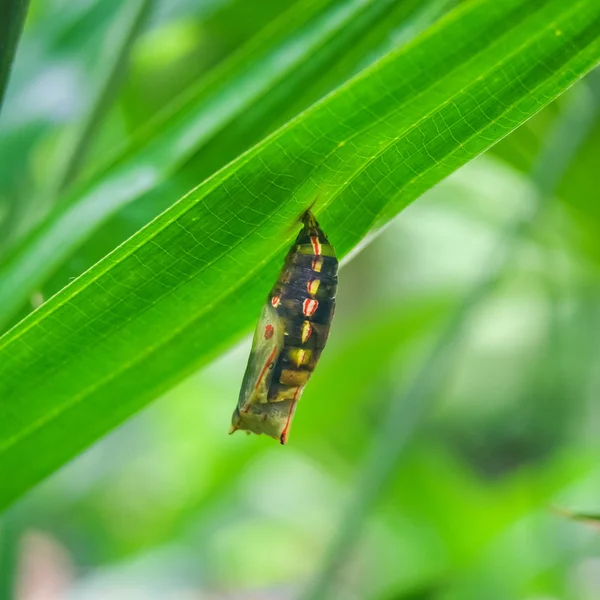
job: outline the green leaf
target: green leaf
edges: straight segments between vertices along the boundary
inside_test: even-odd
[[[1,111],[18,42],[20,38],[26,17],[29,4],[28,0],[0,0],[0,111]],[[2,247],[2,238],[6,236],[6,232],[10,224],[14,206],[0,193],[0,251]],[[0,167],[0,180],[2,177],[2,170]]]
[[[152,10],[155,0],[137,0],[127,4],[117,17],[115,31],[111,31],[112,44],[111,53],[104,62],[104,68],[99,78],[98,85],[94,98],[82,120],[63,163],[63,168],[57,178],[57,189],[61,190],[67,187],[77,175],[83,163],[94,135],[98,128],[101,121],[113,99],[127,64],[132,46]]]
[[[299,214],[317,197],[315,212],[342,258],[429,187],[510,132],[596,65],[600,58],[600,7],[595,0],[580,0],[567,4],[560,0],[531,3],[509,0],[493,3],[482,0],[466,3],[406,48],[394,52],[211,177],[0,339],[0,505],[5,506],[73,456],[232,343],[251,325],[278,271]],[[121,195],[154,179],[152,172],[124,172],[108,191]],[[83,204],[56,235],[78,226],[96,205]],[[35,260],[50,259],[42,244]],[[4,280],[2,298],[13,287]]]
[[[415,0],[384,0],[366,3],[361,0],[347,0],[337,3],[326,0],[306,0],[293,8],[247,48],[166,110],[164,115],[141,132],[134,142],[91,181],[72,192],[56,210],[0,267],[0,327],[5,324],[54,270],[105,221],[119,210],[155,190],[163,204],[163,208],[258,140],[256,133],[268,128],[264,120],[286,110],[286,106],[316,75],[327,71],[333,56],[342,56],[374,25],[387,19],[391,7],[401,5],[400,18],[415,8]],[[191,167],[192,181],[183,175],[183,186],[176,189],[177,195],[173,195],[173,174],[200,151],[204,150]],[[237,129],[242,121],[252,122],[252,132]]]
[[[13,59],[23,26],[27,12],[28,4],[28,0],[0,0],[0,14],[2,17],[0,20],[0,107],[1,109],[3,99],[11,68]]]
[[[48,203],[48,189],[59,176],[69,155],[77,154],[77,149],[69,153],[70,134],[74,133],[65,123],[66,117],[76,126],[87,117],[88,125],[97,120],[93,110],[84,116],[79,109],[93,106],[103,85],[99,78],[106,79],[121,37],[119,29],[125,25],[123,19],[128,17],[130,6],[123,10],[113,3],[93,0],[82,7],[78,2],[50,8],[53,3],[37,3],[33,6],[15,65],[0,127],[0,213],[5,204],[5,221],[0,223],[0,256],[26,230],[31,228],[27,218],[34,216],[37,221]],[[49,142],[60,140],[53,149]],[[59,136],[61,130],[67,135]]]
[[[125,5],[117,14],[111,27],[107,33],[110,44],[105,57],[100,61],[101,71],[84,113],[71,132],[65,145],[61,146],[60,159],[52,175],[48,189],[26,202],[22,200],[20,220],[35,222],[45,212],[55,203],[59,193],[70,186],[86,162],[88,152],[101,123],[114,99],[127,64],[132,46],[153,8],[154,0],[135,0]],[[14,223],[10,233],[16,236],[19,226]],[[9,239],[2,241],[9,243]]]

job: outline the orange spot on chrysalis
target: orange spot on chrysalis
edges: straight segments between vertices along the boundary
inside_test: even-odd
[[[274,308],[276,308],[280,305],[281,301],[281,299],[280,295],[275,295],[277,296],[273,296],[271,300],[271,303]]]
[[[274,333],[274,329],[272,325],[270,324],[268,324],[265,328],[264,337],[265,339],[269,339],[272,337]]]
[[[317,257],[313,259],[312,264],[312,270],[316,272],[321,272],[322,267],[323,263],[323,258]]]

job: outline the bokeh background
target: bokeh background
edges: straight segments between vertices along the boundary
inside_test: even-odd
[[[564,512],[600,512],[600,275],[600,209],[598,203],[598,73],[594,73],[493,149],[423,196],[342,267],[336,317],[327,349],[298,409],[289,444],[284,449],[268,438],[226,434],[249,351],[249,339],[177,387],[41,485],[4,515],[0,536],[0,597],[26,600],[280,599],[325,597],[351,599],[596,600],[600,597],[600,533],[589,524],[570,520]],[[35,0],[32,4],[0,119],[0,225],[7,240],[13,233],[7,207],[15,204],[35,213],[28,199],[49,182],[101,76],[103,58],[119,28],[122,3],[106,0]],[[184,89],[238,49],[291,4],[272,0],[173,0],[158,3],[133,48],[126,75],[90,149],[90,163],[104,159]],[[151,205],[132,206],[96,236],[42,292],[44,297],[58,289],[161,207],[191,187],[189,172],[169,184],[174,192]]]

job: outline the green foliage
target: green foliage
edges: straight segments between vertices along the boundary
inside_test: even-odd
[[[199,367],[246,330],[277,271],[290,238],[290,224],[314,198],[320,199],[315,211],[343,258],[373,227],[379,227],[434,183],[505,135],[594,65],[600,53],[600,40],[594,35],[600,14],[593,6],[574,11],[552,1],[542,10],[507,1],[492,9],[485,3],[468,4],[417,43],[392,54],[214,175],[3,337],[0,343],[0,392],[7,415],[0,424],[0,478],[9,480],[0,493],[4,505],[177,381]],[[69,241],[90,233],[93,223],[131,195],[158,182],[154,170],[144,161],[133,166],[125,163],[79,201],[71,202],[64,213],[0,270],[0,296],[3,315],[35,283]],[[229,104],[221,97],[220,110],[225,112]],[[511,74],[528,64],[516,80]],[[298,43],[307,54],[310,42]]]
[[[19,504],[0,532],[0,590],[12,588],[21,527],[48,531],[75,555],[77,564],[112,564],[181,542],[201,562],[189,584],[207,589],[301,583],[321,572],[312,597],[528,598],[562,592],[571,554],[539,539],[523,557],[517,524],[534,528],[540,509],[598,469],[586,462],[583,440],[570,438],[585,401],[564,405],[564,395],[583,398],[592,378],[596,295],[582,236],[597,230],[581,213],[571,222],[551,200],[556,191],[571,199],[594,187],[585,148],[594,143],[597,95],[580,86],[569,99],[549,104],[600,62],[600,7],[596,1],[298,0],[287,9],[267,0],[250,13],[246,2],[115,3],[99,0],[83,5],[44,0],[31,13],[0,125],[0,401],[0,509],[7,506],[162,394],[174,391]],[[315,214],[345,263],[331,342],[300,407],[286,454],[263,438],[226,437],[246,350],[217,359],[250,330],[296,231],[298,215],[316,199]],[[469,348],[469,325],[479,332],[503,319],[477,317],[491,296],[500,301],[527,297],[531,312],[509,340],[505,356]],[[62,73],[62,103],[72,107],[67,117],[30,93],[51,72]],[[484,272],[464,283],[453,269],[445,280],[441,260],[458,261],[460,253]],[[421,195],[501,140],[495,153],[456,174],[393,223],[394,217]],[[474,241],[483,230],[490,239],[504,238],[500,251],[481,252]],[[458,221],[467,233],[444,247],[444,237]],[[338,525],[337,545],[323,562],[320,551]],[[543,531],[554,540],[559,526],[544,512]],[[534,260],[507,261],[529,243]],[[439,219],[441,229],[427,236],[418,227]],[[204,365],[208,371],[174,387]],[[540,218],[535,199],[549,205]],[[339,524],[340,504],[351,505]],[[501,289],[506,278],[518,291]],[[109,54],[97,51],[110,38]]]
[[[3,0],[0,4],[0,14],[2,14],[2,19],[0,23],[0,108],[2,105],[3,99],[11,68],[16,47],[21,33],[27,10],[28,0]]]

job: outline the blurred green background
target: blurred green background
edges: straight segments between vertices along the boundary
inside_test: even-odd
[[[0,535],[0,594],[22,600],[287,599],[299,596],[391,600],[599,599],[600,595],[600,535],[590,526],[563,518],[553,507],[585,511],[600,509],[600,412],[598,404],[600,311],[598,169],[598,74],[594,73],[493,149],[447,179],[407,209],[341,271],[337,311],[328,347],[298,409],[289,443],[284,449],[267,438],[225,435],[249,351],[249,339],[160,399],[41,485],[5,514]],[[48,186],[102,72],[102,64],[122,17],[123,3],[109,1],[33,0],[0,117],[0,225],[7,240],[33,209],[26,199]],[[89,163],[102,162],[177,94],[232,54],[291,4],[278,1],[172,0],[156,3],[132,47],[129,63],[89,150]],[[94,239],[42,291],[45,295],[59,288],[161,209],[159,200],[151,210],[133,205]],[[189,175],[184,169],[168,184],[178,193],[190,189]]]

